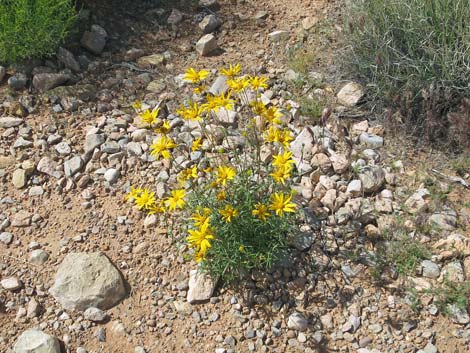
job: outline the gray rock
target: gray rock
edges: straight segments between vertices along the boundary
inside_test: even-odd
[[[385,172],[381,167],[377,166],[368,166],[364,167],[359,175],[359,179],[360,179],[363,187],[363,191],[366,193],[376,192],[381,188],[385,181]]]
[[[295,235],[290,239],[289,238],[289,243],[298,250],[301,251],[305,251],[309,249],[312,245],[314,240],[314,236],[313,232],[309,231],[311,232],[300,232]]]
[[[62,85],[66,83],[70,79],[69,75],[61,73],[40,73],[33,76],[33,84],[34,88],[41,92],[45,92]]]
[[[304,316],[304,315],[298,312],[294,312],[289,316],[287,324],[288,328],[291,329],[303,332],[307,330],[308,326],[308,321]]]
[[[422,270],[422,274],[424,277],[431,278],[438,278],[440,274],[440,270],[438,265],[435,263],[431,261],[427,260],[423,260],[421,263]]]
[[[213,11],[217,11],[220,9],[220,5],[218,1],[219,0],[199,0],[199,7],[209,9]]]
[[[102,145],[101,146],[101,150],[106,153],[111,154],[119,152],[121,148],[119,144],[115,141],[107,141]]]
[[[166,60],[164,56],[160,54],[154,54],[150,55],[141,57],[137,60],[137,64],[142,68],[151,68],[159,66],[165,63]]]
[[[368,132],[362,132],[359,138],[360,142],[371,148],[378,148],[383,146],[384,141],[383,137],[372,134],[366,133]]]
[[[142,147],[140,143],[136,142],[129,142],[126,146],[127,152],[129,156],[141,156],[143,153]]]
[[[454,261],[445,265],[443,269],[442,270],[442,277],[447,280],[451,282],[463,282],[465,279],[464,271],[463,267],[459,261]]]
[[[451,320],[455,323],[465,325],[469,323],[470,323],[470,317],[468,313],[465,308],[459,307],[455,304],[449,304],[447,307]]]
[[[65,174],[68,178],[73,176],[83,168],[84,164],[83,160],[80,156],[76,156],[64,162],[64,170]]]
[[[379,324],[372,324],[368,326],[368,330],[376,334],[380,333],[383,329],[383,327]]]
[[[451,231],[455,229],[457,225],[457,214],[453,209],[448,208],[441,211],[442,212],[435,213],[429,217],[429,223],[434,226],[440,230],[444,230]]]
[[[106,43],[107,35],[105,31],[101,27],[94,25],[91,31],[86,31],[83,35],[81,39],[81,45],[86,49],[96,55],[100,55],[104,49]]]
[[[120,176],[120,174],[119,170],[112,168],[111,168],[107,170],[106,171],[104,174],[104,178],[108,183],[112,184],[116,182]]]
[[[344,86],[340,90],[337,95],[339,105],[340,104],[348,107],[352,107],[358,104],[364,96],[364,92],[362,86],[354,82],[350,82]]]
[[[64,48],[60,47],[57,54],[58,61],[62,63],[65,67],[75,72],[79,72],[81,71],[81,67],[79,63],[75,58],[73,54],[68,50]]]
[[[219,95],[228,91],[227,78],[226,76],[221,75],[216,78],[216,79],[209,90],[209,92],[213,94],[214,95]]]
[[[296,137],[295,140],[291,142],[290,148],[293,154],[293,158],[296,163],[298,170],[305,171],[311,169],[309,162],[312,157],[312,150],[314,143],[314,137],[311,133],[309,128],[305,127]]]
[[[88,134],[86,135],[85,146],[85,153],[91,152],[92,151],[96,148],[100,146],[105,142],[106,138],[104,134],[96,133],[92,133],[94,134]]]
[[[37,250],[33,250],[30,254],[30,262],[37,265],[41,265],[45,263],[48,259],[49,258],[49,254],[45,251],[40,249],[35,249]]]
[[[36,168],[40,172],[45,174],[56,178],[60,178],[61,177],[61,173],[60,172],[56,170],[56,164],[48,157],[43,157],[39,162]]]
[[[94,307],[105,310],[114,306],[122,300],[126,293],[124,283],[120,273],[103,253],[99,252],[93,253],[69,253],[58,268],[54,284],[49,291],[56,300],[66,309],[83,311],[90,307]]]
[[[352,196],[353,197],[358,197],[362,195],[362,182],[359,180],[353,180],[348,184],[346,192]]]
[[[202,33],[208,34],[212,32],[218,28],[222,23],[218,18],[218,17],[212,14],[205,16],[203,20],[199,23],[199,28],[204,32]]]
[[[26,186],[27,182],[27,175],[25,170],[21,169],[17,169],[13,172],[12,177],[12,182],[15,187],[15,188],[20,189]]]
[[[196,50],[200,56],[206,56],[215,51],[218,47],[217,41],[214,35],[210,34],[207,34],[200,38],[196,44]]]
[[[18,338],[13,348],[13,353],[61,353],[59,341],[55,337],[36,329],[29,329],[22,333]]]
[[[67,142],[63,141],[62,141],[55,146],[55,150],[61,155],[69,155],[71,152],[71,148],[69,144]]]
[[[6,116],[8,117],[0,117],[0,128],[7,129],[7,128],[16,127],[22,124],[23,124],[24,120],[22,118],[14,117],[10,117]]]
[[[33,298],[28,302],[27,310],[27,314],[26,314],[28,318],[33,318],[38,316],[41,310],[41,307],[37,301]]]
[[[11,243],[13,240],[13,235],[11,233],[7,232],[3,232],[1,233],[0,234],[0,242],[1,242],[7,245],[11,244]]]
[[[188,285],[189,287],[187,295],[187,301],[191,304],[195,304],[205,302],[209,300],[213,293],[215,288],[215,283],[209,275],[197,270],[190,271],[190,276]]]
[[[94,307],[90,307],[85,310],[84,315],[85,319],[90,321],[97,322],[102,322],[108,318],[107,313],[102,310],[98,308]]]
[[[290,32],[285,30],[277,30],[268,34],[269,39],[274,43],[279,43],[279,42],[288,40],[290,36]]]
[[[167,20],[167,22],[169,25],[173,25],[175,26],[179,24],[183,21],[183,14],[177,9],[173,9],[170,15]]]
[[[8,79],[8,83],[9,87],[15,90],[19,90],[24,89],[27,83],[27,77],[25,74],[21,73],[18,73],[12,76]]]
[[[7,277],[9,278],[5,278],[0,281],[0,284],[3,289],[10,291],[15,291],[22,288],[23,286],[23,284],[18,278],[14,277]]]
[[[32,147],[34,142],[27,140],[21,136],[20,137],[16,139],[13,145],[13,148],[25,148]]]
[[[423,352],[426,353],[437,353],[438,351],[435,345],[434,345],[430,342],[428,342],[426,346],[423,348]]]

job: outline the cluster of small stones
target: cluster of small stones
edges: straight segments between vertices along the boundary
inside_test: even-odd
[[[301,120],[297,103],[284,99],[287,84],[279,79],[262,97],[264,103],[293,106],[283,119],[296,134],[291,146],[300,176],[296,179],[297,203],[305,210],[306,220],[299,234],[291,239],[292,252],[271,271],[254,273],[243,285],[246,297],[217,288],[213,279],[189,267],[183,258],[165,249],[157,249],[147,240],[128,240],[129,234],[154,232],[159,222],[154,215],[139,220],[140,215],[132,211],[112,219],[100,219],[98,196],[121,194],[141,179],[155,185],[157,196],[164,197],[179,170],[166,162],[155,161],[148,152],[156,133],[142,126],[131,111],[120,106],[115,90],[145,90],[148,94],[145,102],[150,107],[168,100],[168,111],[174,111],[176,92],[188,93],[180,76],[154,81],[150,69],[164,67],[171,68],[172,52],[147,55],[141,49],[131,49],[122,54],[125,62],[135,62],[130,70],[116,68],[114,77],[107,77],[99,87],[87,82],[87,70],[92,75],[109,64],[103,55],[108,35],[102,27],[95,25],[81,37],[81,46],[98,58],[93,61],[62,48],[57,53],[58,65],[36,66],[28,73],[15,73],[8,78],[9,87],[20,92],[29,84],[43,96],[25,94],[18,100],[4,100],[0,120],[0,177],[32,202],[28,209],[14,198],[2,195],[0,202],[0,248],[9,257],[13,248],[22,247],[22,260],[28,265],[11,267],[0,261],[0,312],[6,312],[24,332],[15,327],[0,332],[0,346],[12,352],[60,352],[60,339],[68,352],[93,352],[89,347],[109,341],[108,336],[128,341],[136,353],[167,351],[157,345],[144,347],[137,338],[146,332],[168,341],[182,335],[182,350],[193,351],[203,338],[205,349],[218,353],[245,352],[315,352],[317,347],[325,344],[334,349],[353,349],[361,353],[388,351],[435,353],[436,331],[434,317],[440,313],[431,296],[425,299],[422,319],[416,320],[410,311],[411,298],[380,293],[362,284],[369,264],[357,264],[335,256],[358,246],[371,255],[367,245],[380,242],[396,215],[425,218],[439,239],[434,245],[437,255],[421,263],[416,274],[407,279],[417,288],[430,288],[447,278],[459,283],[470,280],[470,240],[459,232],[457,211],[448,208],[429,213],[430,193],[424,186],[410,193],[399,183],[404,171],[401,161],[383,166],[380,152],[384,144],[383,128],[364,121],[354,124],[347,135],[333,117],[325,126],[298,125]],[[48,214],[34,211],[32,206],[60,193],[67,212],[91,212],[96,225],[50,243],[33,241],[25,245],[21,237],[29,232],[36,232],[49,225]],[[216,0],[203,0],[201,5],[207,10],[199,21],[200,38],[195,46],[196,55],[213,55],[219,48],[216,37],[223,20],[216,14],[220,7]],[[65,124],[53,123],[46,127],[36,125],[29,117],[43,109],[43,98],[55,115],[78,111],[87,121],[85,127],[71,115]],[[246,143],[237,130],[238,115],[234,112],[222,127],[230,133],[226,137],[219,126],[210,126],[220,145],[226,148]],[[197,126],[167,113],[172,129],[171,136],[178,142],[189,144],[202,133]],[[453,336],[468,341],[470,319],[465,309],[449,306]],[[349,82],[337,94],[338,105],[354,108],[363,98],[362,86]],[[110,248],[89,244],[103,232],[109,232],[121,242],[116,264],[101,252]],[[128,307],[126,281],[140,293],[138,301],[145,306],[145,311],[134,316],[121,314]],[[187,15],[175,9],[169,14],[168,25],[178,27]],[[390,289],[402,286],[393,267],[381,274],[391,282]],[[285,41],[291,33],[278,29],[267,36],[274,43]],[[223,79],[215,78],[211,91],[221,93],[225,88]],[[189,163],[200,163],[204,158],[204,152],[194,152]],[[67,195],[80,195],[79,209],[73,209],[72,197]],[[309,30],[315,23],[307,17],[301,27]],[[262,159],[269,162],[272,152],[265,148]],[[411,234],[417,229],[412,221],[405,225]],[[263,21],[269,14],[256,13],[256,21]],[[258,307],[268,307],[272,314],[267,317]],[[7,76],[6,70],[0,66],[0,82]],[[272,79],[278,77],[275,70],[266,68]],[[138,275],[145,265],[153,272]],[[176,265],[182,269],[171,276]]]

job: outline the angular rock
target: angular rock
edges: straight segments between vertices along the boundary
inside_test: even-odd
[[[426,189],[419,189],[405,201],[404,205],[406,211],[412,214],[422,213],[426,211],[428,207],[428,201],[430,200],[431,196],[430,192]]]
[[[22,288],[23,287],[23,283],[18,278],[14,277],[7,277],[9,278],[5,278],[0,281],[0,284],[3,289],[10,291],[15,291]]]
[[[219,95],[227,92],[228,91],[227,78],[226,76],[221,75],[216,78],[216,79],[209,90],[209,92],[213,94],[214,95]]]
[[[214,35],[210,34],[207,34],[200,38],[196,44],[196,50],[200,56],[206,56],[215,51],[218,47],[217,41]]]
[[[84,315],[85,319],[90,321],[97,322],[102,322],[106,320],[108,316],[107,315],[104,311],[98,308],[94,307],[89,307],[84,311]]]
[[[288,40],[290,36],[290,32],[285,30],[277,30],[268,34],[269,39],[274,43],[279,43],[279,42]]]
[[[199,27],[203,33],[208,34],[212,32],[218,28],[222,24],[218,17],[212,14],[205,16],[203,20],[199,23]]]
[[[22,118],[14,117],[10,117],[6,116],[8,117],[0,117],[0,128],[7,129],[7,128],[16,127],[22,124],[23,124],[24,120]]]
[[[289,316],[287,324],[288,328],[291,329],[303,332],[307,330],[308,326],[308,321],[304,316],[303,314],[296,312],[294,312]]]
[[[22,333],[18,338],[13,348],[13,353],[61,353],[59,341],[55,337],[36,329],[29,329]]]
[[[105,142],[106,138],[104,134],[96,133],[86,134],[85,145],[85,153],[91,152],[96,148],[100,146]]]
[[[437,228],[441,230],[444,230],[451,231],[455,229],[457,225],[457,213],[453,210],[449,208],[441,211],[442,212],[432,214],[429,218],[429,223]]]
[[[8,79],[8,83],[9,87],[15,90],[19,90],[24,89],[27,83],[27,77],[25,74],[21,73],[18,73],[12,76]]]
[[[36,168],[40,172],[53,177],[55,178],[59,178],[61,177],[61,173],[60,172],[56,170],[56,164],[48,157],[43,157],[39,162]]]
[[[111,308],[120,302],[126,294],[124,283],[120,273],[107,257],[101,252],[93,253],[69,253],[62,262],[58,269],[53,286],[48,290],[51,294],[65,309],[83,311],[90,307],[95,307],[104,310]]]
[[[138,66],[145,69],[156,67],[164,64],[165,62],[165,58],[163,55],[159,54],[155,54],[151,55],[145,56],[140,57],[137,61]]]
[[[427,260],[423,260],[421,263],[422,273],[423,277],[436,279],[440,276],[440,271],[439,266],[435,263],[431,261]]]
[[[81,70],[80,64],[75,58],[73,54],[68,50],[62,47],[59,47],[57,55],[58,61],[62,63],[65,67],[75,72],[80,72]]]
[[[3,232],[1,233],[0,234],[0,242],[5,244],[8,245],[13,241],[13,235],[11,233],[7,232]]]
[[[312,151],[314,143],[314,137],[308,128],[304,128],[295,139],[295,140],[291,142],[290,148],[293,154],[293,158],[296,163],[298,169],[303,171],[311,169],[310,165],[310,161],[312,157]]]
[[[13,215],[11,225],[14,227],[26,227],[30,225],[32,216],[32,214],[25,210],[21,210],[17,212],[17,213]]]
[[[21,169],[17,169],[13,172],[12,177],[12,182],[15,187],[15,188],[20,189],[26,186],[27,182],[27,175],[25,170]]]
[[[449,315],[452,321],[455,323],[463,325],[470,323],[470,317],[466,309],[460,307],[455,304],[449,304],[447,307]]]
[[[454,261],[452,262],[447,264],[443,267],[442,272],[442,278],[451,282],[457,283],[458,282],[463,282],[465,279],[464,269],[459,261]]]
[[[215,287],[215,283],[209,275],[197,270],[191,270],[190,273],[189,284],[188,282],[189,289],[187,295],[187,300],[190,304],[194,304],[201,303],[208,301],[211,297],[214,291]]]
[[[46,251],[39,249],[35,249],[37,250],[33,250],[30,255],[30,262],[37,265],[42,265],[48,260],[49,256],[49,255]]]
[[[120,177],[120,173],[119,170],[112,168],[109,169],[105,171],[107,172],[104,173],[104,177],[107,182],[111,184],[115,183],[118,179]]]
[[[70,79],[70,75],[59,73],[42,73],[34,75],[33,80],[33,84],[34,88],[41,92],[45,92],[62,85],[66,83]]]
[[[64,170],[65,174],[68,178],[73,176],[83,168],[84,164],[83,160],[80,156],[76,156],[64,162]]]
[[[363,132],[359,137],[360,142],[366,145],[371,148],[378,148],[383,146],[384,141],[383,137],[367,133],[368,132]]]
[[[105,31],[100,26],[93,26],[91,31],[86,31],[83,35],[80,42],[83,47],[88,50],[92,53],[96,55],[100,55],[104,49],[106,43],[107,35]]]
[[[357,83],[353,82],[349,82],[349,83],[342,87],[337,96],[339,104],[349,107],[356,106],[360,102],[364,95],[363,87]]]
[[[365,166],[359,175],[359,179],[360,179],[365,193],[369,193],[378,191],[383,185],[385,181],[385,172],[381,167],[377,166]]]
[[[362,184],[361,180],[353,180],[348,184],[346,192],[352,196],[353,197],[358,197],[362,195]]]

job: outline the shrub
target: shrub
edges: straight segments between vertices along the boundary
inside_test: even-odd
[[[363,78],[372,82],[376,96],[384,97],[388,103],[392,102],[400,107],[402,115],[413,129],[420,133],[426,133],[428,137],[433,138],[443,136],[448,124],[446,114],[457,107],[462,98],[470,95],[470,0],[360,0],[354,2],[348,15],[352,50],[353,67]]]
[[[265,269],[271,266],[286,247],[286,238],[296,230],[296,206],[292,201],[291,178],[294,170],[292,154],[288,149],[293,134],[286,126],[282,111],[276,107],[264,105],[259,96],[260,91],[267,88],[266,79],[261,77],[239,76],[239,65],[220,70],[227,78],[229,92],[218,95],[207,94],[203,82],[210,72],[190,69],[186,72],[185,79],[194,85],[192,94],[200,98],[181,105],[175,113],[190,123],[198,125],[201,136],[191,142],[177,144],[171,134],[169,120],[159,118],[159,109],[143,109],[140,102],[135,106],[144,125],[157,131],[158,136],[150,147],[151,155],[158,159],[168,159],[173,165],[173,171],[179,175],[167,196],[159,200],[149,188],[132,188],[128,196],[138,208],[149,213],[170,213],[177,216],[183,233],[187,233],[187,242],[189,250],[201,267],[217,278],[228,281],[242,277],[254,269]],[[230,116],[235,111],[239,113],[238,130],[230,130],[221,126],[233,125]],[[268,159],[272,155],[272,164]],[[199,153],[203,154],[199,160]]]
[[[76,14],[74,6],[70,0],[7,0],[0,2],[0,62],[10,62],[53,54],[56,50],[59,44],[63,41],[76,18]]]

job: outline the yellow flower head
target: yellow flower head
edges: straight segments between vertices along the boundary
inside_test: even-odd
[[[194,221],[194,225],[197,227],[200,227],[206,223],[209,223],[210,219],[211,210],[208,208],[203,208],[201,213],[199,210],[191,216],[190,219]]]
[[[142,121],[145,123],[149,126],[151,126],[156,123],[158,119],[157,118],[160,110],[161,109],[157,108],[152,111],[148,110],[150,109],[145,110],[142,114],[139,115]]]
[[[241,252],[245,252],[245,247],[242,245],[239,246],[239,251]]]
[[[192,144],[191,151],[193,152],[197,151],[201,148],[202,144],[202,138],[198,138],[194,140]]]
[[[171,138],[167,136],[163,135],[158,138],[157,139],[150,147],[151,153],[150,151],[150,155],[154,156],[154,157],[159,159],[160,155],[165,159],[170,159],[171,155],[170,150],[176,147],[177,146]]]
[[[255,205],[255,209],[252,210],[252,215],[257,217],[258,218],[263,221],[266,221],[269,216],[270,218],[270,214],[268,210],[268,206],[264,204],[260,203],[258,203]]]
[[[231,219],[235,217],[238,215],[238,210],[229,205],[226,205],[224,210],[219,210],[219,212],[222,216],[223,219],[228,223],[229,223],[233,220]]]
[[[283,114],[275,107],[270,107],[260,114],[262,117],[266,119],[266,121],[272,124],[281,124],[282,122],[279,118],[283,116]]]
[[[219,166],[217,169],[217,178],[216,183],[225,186],[227,181],[229,180],[233,180],[236,174],[236,173],[235,169],[227,166]]]
[[[275,166],[280,166],[291,165],[295,164],[295,163],[292,158],[292,152],[288,151],[283,152],[285,153],[281,153],[273,156],[273,160],[272,164]]]
[[[186,71],[184,76],[184,80],[193,83],[199,83],[204,80],[208,75],[209,77],[210,72],[206,70],[196,71],[196,70],[192,68],[188,68]]]
[[[186,120],[196,121],[200,121],[203,120],[201,116],[205,109],[196,102],[189,102],[189,104],[188,108],[182,106],[175,112]]]
[[[163,200],[159,200],[154,203],[148,208],[148,213],[151,214],[160,214],[165,212],[165,207],[164,202]]]
[[[256,100],[254,100],[250,102],[250,107],[251,107],[253,112],[257,115],[263,116],[266,110],[266,107],[263,102]]]
[[[193,92],[198,95],[202,95],[207,89],[207,86],[203,84],[199,85],[195,87],[194,86]]]
[[[269,209],[273,211],[280,217],[281,217],[285,214],[283,213],[291,213],[295,212],[296,206],[295,204],[291,202],[292,196],[292,195],[285,194],[282,192],[278,192],[280,193],[274,193],[271,197],[271,203],[269,207]]]
[[[139,187],[140,188],[134,188],[134,186],[131,186],[131,188],[128,194],[124,197],[126,201],[133,200],[137,199],[135,198],[141,195],[143,191],[143,189]]]
[[[216,196],[217,200],[221,201],[226,199],[226,191],[224,190],[220,191]],[[214,186],[217,186],[217,184],[216,182]]]
[[[191,235],[186,239],[191,247],[196,248],[198,252],[202,252],[203,255],[205,255],[207,251],[211,246],[210,241],[214,239],[214,235],[213,231],[210,227],[209,223],[205,223],[195,230],[190,230],[187,232]]]
[[[293,139],[293,137],[291,133],[288,129],[282,129],[284,130],[280,130],[279,134],[278,141],[285,149],[289,148],[290,144],[290,143]]]
[[[165,120],[159,127],[155,129],[155,132],[162,134],[164,134],[164,135],[170,132],[171,129],[169,121]]]
[[[249,82],[252,89],[256,91],[260,90],[262,88],[267,89],[268,87],[267,83],[267,78],[263,77],[255,76],[250,76],[249,78]]]
[[[241,63],[240,65],[239,63],[234,66],[231,64],[230,63],[228,68],[222,68],[220,71],[220,73],[230,79],[232,79],[237,75],[238,75],[241,70]]]
[[[249,85],[249,83],[247,79],[243,77],[239,77],[241,78],[228,79],[227,84],[230,90],[235,93],[239,93],[245,90]]]
[[[138,209],[148,209],[156,202],[155,193],[156,192],[152,192],[148,189],[143,189],[134,199],[134,201]]]
[[[290,178],[290,172],[292,171],[293,167],[289,164],[285,164],[280,166],[276,166],[272,173],[269,174],[276,182],[284,185],[286,180]]]
[[[195,179],[198,177],[198,170],[197,166],[195,166],[191,168],[187,168],[183,170],[179,173],[178,178],[180,181],[180,182],[184,184],[186,181],[192,178]]]
[[[215,112],[216,112],[221,108],[223,108],[227,110],[233,110],[234,108],[234,101],[231,97],[231,93],[229,92],[226,94],[223,93],[218,96],[214,96],[213,98],[214,102],[212,102],[213,108],[211,109]]]
[[[184,200],[185,194],[186,194],[184,189],[176,189],[178,190],[173,190],[170,197],[168,197],[165,201],[165,206],[169,209],[167,210],[172,211],[178,208],[180,209],[183,208],[186,203]]]

